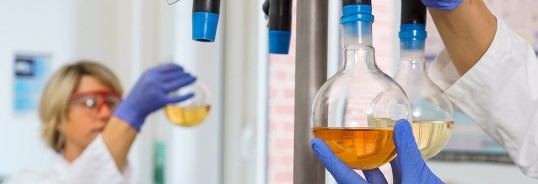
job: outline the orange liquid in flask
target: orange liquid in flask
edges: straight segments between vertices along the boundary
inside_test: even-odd
[[[351,168],[361,170],[376,168],[387,163],[396,156],[396,152],[393,137],[393,127],[389,128],[313,128],[314,136],[323,140],[327,143],[336,156],[349,166]]]

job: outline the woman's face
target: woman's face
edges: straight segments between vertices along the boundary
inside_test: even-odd
[[[63,131],[65,138],[65,145],[64,149],[73,149],[83,151],[92,141],[97,135],[103,131],[107,122],[111,116],[114,109],[120,102],[121,98],[117,95],[109,88],[102,84],[97,78],[85,74],[81,79],[75,91],[70,99],[70,103],[67,115],[67,122],[64,124]]]

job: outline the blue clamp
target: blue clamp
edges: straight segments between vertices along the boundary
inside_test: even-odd
[[[197,41],[206,42],[214,42],[216,36],[217,28],[219,17],[219,15],[214,13],[208,12],[193,12],[192,15],[192,39]]]
[[[269,33],[269,52],[272,54],[288,54],[289,50],[291,36],[291,32],[286,31],[274,30],[270,30]]]

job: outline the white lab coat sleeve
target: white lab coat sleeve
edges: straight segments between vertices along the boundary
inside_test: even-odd
[[[59,163],[53,164],[50,168],[42,170],[30,169],[25,169],[6,182],[9,184],[26,184],[28,183],[43,184],[114,184],[135,183],[135,179],[132,175],[131,168],[127,162],[125,169],[121,172],[118,170],[112,157],[103,141],[102,137],[99,134],[76,160],[70,164],[63,160]]]
[[[59,183],[58,180],[53,177],[51,177],[51,173],[46,171],[47,170],[32,168],[25,168],[11,177],[7,179],[4,184],[31,184],[29,183],[36,184],[55,184]]]
[[[108,183],[120,184],[121,183],[134,183],[134,181],[129,164],[127,163],[125,168],[121,172],[117,169],[116,165],[101,136],[99,134],[84,151],[79,158],[78,158],[70,165],[69,174],[63,176],[66,177],[61,179],[62,183],[85,183],[89,184]]]
[[[441,52],[432,65],[429,74],[431,79],[443,89],[455,106],[456,106],[469,116],[498,143],[505,148],[516,165],[529,177],[538,178],[538,60],[533,49],[529,44],[516,34],[501,20],[497,19],[497,30],[493,42],[483,56],[471,69],[462,76],[458,74],[446,51]]]

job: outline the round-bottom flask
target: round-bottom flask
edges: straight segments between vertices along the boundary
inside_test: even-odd
[[[396,152],[393,137],[393,127],[398,119],[407,119],[412,122],[410,111],[411,105],[401,87],[390,77],[381,71],[375,63],[374,50],[372,46],[372,31],[371,27],[373,20],[370,5],[349,5],[344,8],[342,20],[343,36],[344,41],[343,60],[338,72],[322,85],[315,97],[312,105],[311,124],[314,136],[325,141],[338,158],[352,168],[362,170],[376,168],[387,163],[396,156]]]
[[[166,115],[170,121],[172,123],[179,126],[188,127],[193,127],[199,125],[204,122],[209,114],[211,105],[211,101],[209,92],[206,86],[202,83],[198,81],[192,84],[172,93],[172,94],[177,95],[185,95],[191,93],[195,95],[191,98],[179,103],[167,105],[164,109]]]
[[[427,75],[425,67],[424,50],[424,43],[426,36],[425,28],[424,24],[405,24],[401,26],[400,40],[401,38],[401,56],[399,62],[397,71],[394,78],[402,87],[405,91],[411,103],[413,119],[412,126],[416,141],[424,159],[428,159],[439,153],[448,142],[452,134],[454,124],[453,117],[453,108],[448,98],[440,88],[431,81]]]
[[[427,34],[425,27],[427,11],[425,6],[420,1],[416,0],[411,1],[407,0],[402,0],[401,23],[399,35],[401,50],[396,74],[394,78],[402,87],[406,93],[411,103],[413,119],[412,126],[413,132],[419,149],[424,159],[428,159],[439,153],[448,142],[451,136],[454,124],[453,117],[453,108],[448,98],[441,89],[430,80],[426,73],[424,51]]]

